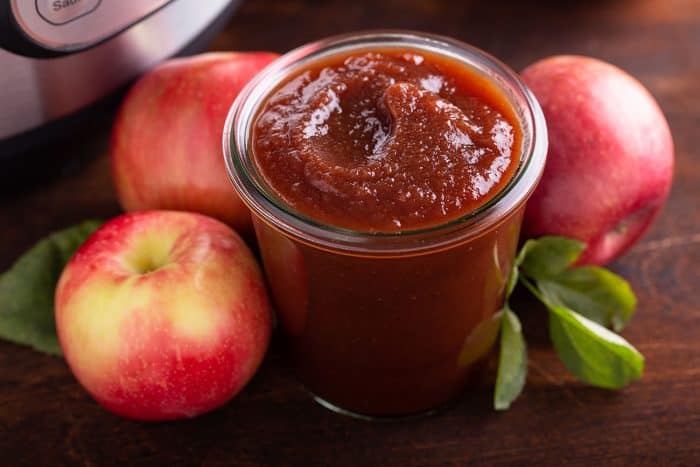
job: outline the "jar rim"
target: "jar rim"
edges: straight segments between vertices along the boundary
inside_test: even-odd
[[[345,254],[374,256],[418,254],[440,250],[483,234],[522,206],[534,189],[543,171],[548,145],[546,124],[539,103],[515,72],[497,59],[475,47],[448,37],[414,31],[396,30],[376,30],[334,36],[319,40],[294,49],[269,64],[242,89],[230,108],[223,131],[223,154],[228,174],[238,194],[251,211],[268,225],[310,246]],[[269,95],[285,78],[312,62],[329,56],[376,47],[384,49],[394,48],[428,52],[455,60],[483,74],[493,81],[515,111],[523,134],[519,166],[506,184],[486,203],[469,212],[436,225],[396,232],[378,232],[358,231],[323,223],[293,209],[276,196],[266,185],[252,162],[250,142],[250,130],[261,106]]]

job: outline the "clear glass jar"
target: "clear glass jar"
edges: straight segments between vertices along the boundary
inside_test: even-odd
[[[397,417],[430,411],[461,394],[476,364],[488,353],[498,335],[498,321],[493,317],[503,304],[505,287],[515,255],[524,206],[542,174],[547,150],[546,123],[536,100],[514,72],[496,59],[469,45],[444,37],[405,31],[378,31],[332,37],[297,48],[272,63],[246,86],[232,106],[225,125],[223,141],[226,164],[237,192],[252,211],[255,229],[268,282],[287,341],[289,355],[302,382],[321,404],[337,411],[367,417]],[[408,50],[446,56],[491,79],[512,106],[520,124],[523,138],[520,164],[511,180],[497,195],[479,209],[435,227],[388,234],[351,231],[318,222],[286,206],[265,183],[252,160],[251,130],[257,113],[269,93],[287,77],[327,56],[375,48]]]

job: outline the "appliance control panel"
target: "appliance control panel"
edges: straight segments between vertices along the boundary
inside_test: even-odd
[[[62,53],[76,52],[93,46],[128,28],[174,0],[10,0],[11,12],[15,23],[20,32],[35,45],[48,51]]]
[[[101,2],[101,0],[34,0],[36,4],[36,11],[44,20],[53,25],[61,25],[78,19],[96,10]]]

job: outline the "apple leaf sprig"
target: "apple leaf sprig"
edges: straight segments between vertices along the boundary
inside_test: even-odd
[[[18,259],[7,272],[0,274],[0,338],[22,345],[30,346],[36,350],[53,355],[62,355],[55,328],[54,311],[54,292],[60,276],[66,264],[83,242],[101,225],[101,221],[90,220],[54,233],[41,240]]]
[[[517,256],[506,289],[506,301],[502,311],[498,369],[493,403],[496,410],[507,410],[523,390],[527,374],[527,348],[519,319],[510,306],[508,300],[517,283],[523,284],[549,311],[548,321],[549,335],[557,354],[569,371],[581,380],[596,387],[618,389],[641,377],[644,367],[644,358],[637,350],[618,334],[630,320],[636,305],[636,297],[626,281],[612,272],[597,266],[572,267],[586,246],[583,242],[563,237],[548,236],[526,241]]]

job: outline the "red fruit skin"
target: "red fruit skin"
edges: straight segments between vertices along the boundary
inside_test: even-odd
[[[542,179],[527,204],[523,227],[524,239],[548,235],[561,235],[579,239],[588,244],[578,264],[605,264],[622,254],[646,231],[665,203],[671,186],[674,163],[674,150],[672,138],[666,119],[653,97],[637,80],[617,67],[596,59],[579,56],[555,56],[533,63],[522,72],[522,78],[533,92],[541,105],[547,122],[549,138],[549,151]]]
[[[233,101],[246,83],[278,55],[266,52],[243,53],[219,52],[166,61],[139,79],[129,91],[120,108],[112,132],[110,149],[113,178],[120,204],[127,211],[158,209],[172,209],[198,212],[221,220],[244,234],[252,233],[250,213],[232,187],[223,160],[221,145],[221,137],[226,116]]]
[[[66,267],[58,283],[55,303],[57,332],[67,363],[82,386],[104,407],[119,415],[140,420],[167,420],[193,417],[221,406],[239,392],[254,374],[264,357],[271,336],[271,312],[262,276],[258,266],[246,245],[231,228],[218,221],[198,214],[167,211],[144,211],[120,216],[102,226],[79,249]],[[148,273],[138,273],[132,268],[136,257],[162,259],[164,265]],[[150,254],[154,244],[168,244],[166,255]]]

